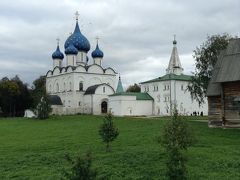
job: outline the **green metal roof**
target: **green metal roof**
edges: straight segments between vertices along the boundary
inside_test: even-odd
[[[119,93],[116,93],[109,96],[136,96],[136,100],[153,100],[153,99],[148,93],[134,92],[123,92]]]
[[[119,93],[124,92],[121,80],[120,76],[119,78],[118,85],[117,86],[116,93]]]
[[[167,74],[165,75],[161,77],[160,77],[147,81],[139,83],[141,84],[155,82],[157,82],[171,80],[187,81],[191,81],[192,76],[183,74],[179,75],[173,74]]]

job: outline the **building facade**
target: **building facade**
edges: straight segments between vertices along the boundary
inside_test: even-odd
[[[191,98],[191,95],[187,88],[191,80],[192,76],[184,74],[183,70],[178,53],[177,48],[177,42],[174,38],[173,47],[168,67],[165,75],[145,82],[141,82],[141,92],[146,92],[154,99],[153,112],[154,115],[170,115],[174,107],[175,106],[180,114],[187,115],[195,115],[193,114],[201,115],[199,114],[207,115],[207,102],[199,107],[199,103]]]
[[[88,53],[90,49],[90,44],[87,38],[81,32],[78,23],[78,18],[76,18],[76,25],[73,33],[67,39],[64,45],[65,51],[65,55],[61,52],[58,41],[56,51],[52,54],[53,64],[53,68],[46,73],[46,89],[52,99],[53,114],[76,114],[80,113],[91,114],[99,114],[106,113],[111,111],[114,115],[122,116],[126,115],[130,116],[151,115],[162,116],[171,115],[174,106],[176,106],[179,112],[184,115],[202,114],[207,115],[207,105],[203,104],[200,108],[196,101],[192,100],[190,93],[186,90],[192,76],[183,74],[183,70],[177,50],[177,42],[174,38],[172,52],[168,67],[164,76],[140,83],[141,87],[141,92],[137,93],[130,93],[124,92],[120,77],[117,80],[117,72],[111,67],[103,68],[103,60],[104,54],[99,47],[98,41],[95,50],[91,52],[92,60],[88,59]]]
[[[103,66],[103,59],[104,55],[102,51],[101,51],[97,42],[95,50],[91,54],[92,58],[92,62],[88,57],[88,53],[90,49],[90,44],[86,37],[81,33],[78,23],[78,18],[76,18],[76,24],[74,32],[68,37],[64,45],[65,51],[65,60],[64,55],[60,50],[58,41],[56,51],[52,54],[53,64],[53,68],[47,72],[46,77],[46,89],[50,96],[57,96],[61,99],[62,105],[53,106],[53,114],[75,114],[79,113],[96,114],[106,113],[108,109],[108,95],[115,93],[116,88],[117,84],[117,74],[115,70],[111,67],[105,68]]]

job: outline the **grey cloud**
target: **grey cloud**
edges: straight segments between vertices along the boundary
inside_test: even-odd
[[[100,46],[104,53],[104,66],[111,66],[121,74],[123,83],[126,86],[135,82],[138,82],[157,77],[164,74],[169,60],[172,47],[172,42],[173,34],[177,34],[178,48],[182,64],[187,74],[194,70],[194,61],[192,57],[192,51],[204,41],[207,35],[227,32],[232,35],[238,35],[240,26],[239,17],[240,1],[236,0],[210,1],[196,1],[186,0],[180,1],[172,0],[168,1],[156,0],[141,0],[134,2],[126,0],[104,0],[100,1],[94,0],[89,1],[85,0],[73,0],[63,1],[51,0],[35,1],[18,0],[11,3],[7,0],[0,1],[0,22],[1,26],[0,31],[0,78],[6,75],[13,76],[17,74],[29,83],[40,75],[45,74],[52,65],[51,55],[56,47],[56,38],[60,37],[61,50],[64,51],[63,45],[69,34],[74,28],[75,23],[73,14],[77,9],[80,13],[80,23],[83,34],[88,38],[91,44],[91,51],[95,48],[96,42],[94,38],[100,36]],[[91,52],[87,55],[91,57]],[[21,63],[26,65],[21,67]]]

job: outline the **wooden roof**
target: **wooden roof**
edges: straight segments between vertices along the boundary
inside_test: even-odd
[[[234,39],[230,40],[229,44],[226,50],[225,50],[221,53],[215,66],[214,67],[213,74],[207,89],[207,96],[215,96],[220,95],[220,83],[225,82],[229,82],[240,81],[240,38],[236,38],[238,39]]]

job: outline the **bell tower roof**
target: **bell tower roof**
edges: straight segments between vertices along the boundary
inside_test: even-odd
[[[178,53],[177,46],[176,36],[174,34],[173,47],[169,63],[167,70],[166,68],[167,74],[171,73],[175,73],[176,71],[181,74],[183,70],[180,60]]]

